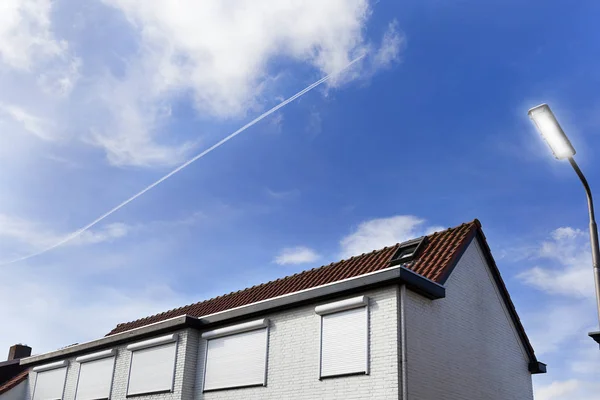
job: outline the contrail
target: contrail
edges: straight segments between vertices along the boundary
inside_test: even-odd
[[[339,74],[364,57],[364,53],[350,62],[341,69],[326,76],[317,81],[270,109],[207,149],[192,158],[151,184],[91,222],[78,230],[70,234],[55,244],[37,252],[12,260],[0,263],[0,266],[8,265],[36,257],[52,250],[74,239],[100,222],[169,178],[204,156],[216,149],[276,111],[305,94],[334,76]]]

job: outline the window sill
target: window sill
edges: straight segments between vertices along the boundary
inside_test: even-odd
[[[203,390],[203,393],[214,392],[229,390],[242,389],[249,388],[266,387],[266,385],[261,383],[262,384],[254,384],[237,386],[225,387],[221,388],[207,389]]]
[[[128,394],[127,393],[126,398],[132,398],[144,396],[148,396],[152,395],[168,393],[172,393],[174,391],[169,389],[170,390],[163,390],[148,392],[138,393],[132,394]]]
[[[365,375],[369,375],[367,372],[363,371],[361,372],[356,372],[341,374],[334,375],[322,376],[318,379],[321,380],[327,380],[331,379],[349,377],[354,376]]]

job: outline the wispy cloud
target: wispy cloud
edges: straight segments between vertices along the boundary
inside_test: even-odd
[[[56,139],[56,137],[52,132],[52,123],[42,118],[36,116],[16,105],[8,105],[0,103],[0,112],[1,112],[11,117],[16,122],[21,124],[25,131],[36,136],[40,139],[47,141],[52,141]]]
[[[28,250],[39,250],[50,246],[64,239],[70,233],[58,233],[39,224],[33,221],[4,214],[0,214],[0,238],[3,238],[4,244],[10,243],[19,245]],[[69,243],[71,245],[84,245],[101,243],[124,237],[131,231],[132,227],[123,223],[110,223],[93,230],[86,231]]]
[[[553,382],[549,385],[536,390],[535,395],[536,400],[549,400],[569,398],[573,398],[573,396],[578,390],[581,384],[578,380],[573,379],[571,380],[561,381],[557,381]]]
[[[545,292],[579,298],[595,298],[590,260],[591,256],[586,233],[580,230],[568,227],[555,229],[551,234],[551,238],[541,243],[536,253],[530,256],[531,259],[549,261],[551,265],[541,266],[535,266],[521,273],[519,277],[522,281]]]
[[[380,47],[375,52],[373,58],[373,65],[375,73],[379,69],[384,68],[388,68],[399,61],[400,55],[406,44],[406,37],[399,31],[398,22],[399,21],[395,20],[390,22],[384,35]]]
[[[547,385],[536,387],[535,394],[535,400],[561,400],[565,399],[582,400],[593,400],[597,399],[597,395],[600,391],[600,383],[588,382],[576,379],[555,381]]]
[[[11,305],[0,310],[3,329],[0,341],[0,348],[5,349],[15,343],[26,343],[33,347],[34,353],[44,353],[75,342],[82,342],[99,338],[109,331],[118,323],[149,315],[187,303],[189,299],[175,292],[169,285],[160,283],[155,279],[137,283],[133,280],[119,285],[103,285],[104,280],[117,281],[119,275],[123,276],[123,267],[111,270],[105,268],[103,272],[95,268],[97,264],[115,263],[124,264],[118,260],[121,255],[120,249],[114,249],[110,254],[95,254],[92,260],[88,255],[87,260],[68,257],[63,258],[60,266],[39,264],[35,267],[27,264],[14,268],[3,268],[3,278],[0,283],[0,302]],[[139,273],[147,271],[148,266],[140,265],[138,261],[144,258],[138,256],[132,260],[128,258],[127,268],[132,268]],[[18,302],[14,303],[14,298],[20,298]],[[152,250],[144,247],[145,252]],[[155,278],[160,276],[154,272]]]
[[[539,306],[521,315],[537,354],[549,363],[549,375],[544,379],[546,383],[535,385],[536,399],[548,400],[569,398],[586,400],[596,398],[600,386],[597,382],[597,371],[600,366],[600,353],[586,333],[596,328],[595,294],[593,285],[589,239],[585,231],[571,227],[561,227],[550,232],[548,238],[538,243],[523,247],[524,254],[520,257],[512,257],[520,264],[532,264],[534,265],[516,276],[521,282],[538,290]],[[516,251],[510,251],[511,256],[516,255]]]
[[[320,112],[314,109],[310,112],[306,129],[309,134],[314,137],[320,134],[322,130],[322,118]]]
[[[339,70],[359,54],[372,48],[380,66],[395,57],[394,46],[400,45],[393,32],[385,35],[381,49],[372,45],[364,36],[364,29],[370,14],[369,0],[346,0],[287,2],[255,1],[249,9],[244,1],[238,0],[225,6],[210,2],[185,1],[177,4],[166,0],[151,2],[136,0],[104,0],[104,3],[123,13],[130,22],[133,35],[140,38],[139,49],[134,58],[129,58],[127,70],[122,78],[110,77],[104,85],[110,87],[110,92],[120,94],[107,96],[108,104],[114,107],[113,120],[110,124],[96,131],[91,142],[105,150],[109,161],[116,165],[139,165],[144,166],[173,164],[190,149],[189,145],[175,146],[161,143],[161,126],[170,119],[160,111],[182,94],[189,94],[196,108],[204,117],[223,118],[239,118],[264,106],[265,95],[277,84],[277,71],[273,73],[267,68],[272,59],[282,57],[310,65],[326,74]],[[329,84],[338,85],[345,82],[333,80]],[[244,13],[235,13],[235,9],[245,9]]]
[[[310,67],[323,75],[336,71],[360,54],[368,53],[370,61],[357,64],[352,73],[329,80],[328,85],[336,87],[389,66],[398,60],[404,44],[396,22],[392,22],[380,41],[364,36],[372,12],[370,0],[344,0],[288,2],[256,1],[249,8],[244,0],[235,0],[224,5],[218,2],[181,1],[104,0],[94,9],[95,15],[85,15],[88,9],[77,10],[77,17],[88,22],[73,29],[57,29],[58,13],[71,9],[68,2],[59,8],[50,0],[5,0],[0,18],[0,82],[3,87],[0,102],[4,104],[21,104],[20,109],[10,111],[27,131],[47,141],[55,137],[52,132],[69,130],[68,139],[96,147],[105,153],[108,163],[115,166],[166,167],[182,163],[200,145],[205,134],[199,125],[198,133],[182,133],[172,128],[177,122],[171,110],[183,101],[191,105],[204,120],[242,119],[267,107],[275,95],[282,93],[281,71],[272,69],[273,61],[283,59]],[[96,34],[94,20],[97,15],[114,17],[118,12],[125,16],[115,34],[131,45],[108,51],[85,46],[85,39]],[[270,121],[276,129],[280,129],[283,115],[278,113]],[[30,110],[48,110],[44,116],[37,116]],[[123,62],[117,69],[114,64],[115,57]]]
[[[20,341],[31,345],[36,353],[51,351],[68,344],[100,338],[118,323],[154,314],[198,300],[197,290],[189,297],[175,288],[180,283],[171,269],[163,266],[172,264],[174,252],[180,242],[172,237],[205,217],[201,213],[196,213],[178,219],[167,221],[153,221],[140,225],[116,223],[106,225],[96,230],[86,232],[61,254],[56,262],[52,256],[2,267],[2,278],[0,282],[0,303],[12,305],[0,308],[2,331],[0,338],[0,350]],[[44,246],[62,236],[38,223],[21,219],[17,221],[3,216],[0,220],[0,245],[12,248],[12,243],[19,242],[31,247]],[[102,243],[110,243],[109,249],[95,246]],[[124,240],[134,236],[136,240]]]
[[[341,249],[340,258],[346,258],[388,246],[411,239],[437,231],[443,230],[443,228],[436,226],[429,226],[425,224],[426,220],[410,215],[400,215],[391,217],[374,219],[362,222],[358,226],[355,231],[345,237],[340,241]]]
[[[281,191],[270,189],[272,188],[267,188],[266,191],[267,195],[272,198],[275,199],[279,200],[293,198],[297,197],[300,195],[300,191],[297,189],[285,190],[281,190]]]
[[[0,57],[9,67],[25,70],[30,69],[35,62],[44,59],[63,55],[67,47],[66,43],[53,37],[51,26],[51,14],[52,0],[3,0],[0,16]]]
[[[321,257],[317,252],[310,248],[302,246],[297,246],[299,247],[284,248],[280,253],[274,260],[274,262],[280,265],[291,265],[311,263],[316,261]]]

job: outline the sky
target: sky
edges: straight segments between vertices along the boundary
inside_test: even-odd
[[[578,152],[576,158],[594,190],[600,187],[600,161],[593,151],[600,147],[599,48],[597,21],[600,4],[590,0],[568,4],[554,0],[452,1],[287,0],[168,1],[116,0],[2,0],[0,7],[0,278],[0,349],[26,342],[38,353],[101,337],[117,324],[315,267],[478,218],[539,359],[548,364],[548,374],[533,377],[536,399],[591,400],[600,390],[596,371],[600,369],[600,351],[587,334],[597,327],[584,191],[568,163],[555,160],[527,117],[527,109],[544,102],[550,104]],[[360,62],[247,130],[59,248],[22,262],[4,263],[52,246],[278,103],[362,55]]]

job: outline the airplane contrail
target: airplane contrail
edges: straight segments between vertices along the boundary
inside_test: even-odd
[[[187,161],[137,193],[78,230],[68,235],[63,239],[49,247],[34,253],[8,261],[0,263],[0,266],[8,265],[36,257],[52,250],[74,239],[106,218],[119,210],[158,185],[199,159],[216,149],[276,111],[305,94],[334,76],[339,74],[364,57],[364,54],[349,62],[348,64],[339,70],[328,75],[315,82],[262,114],[240,128],[215,144]]]

